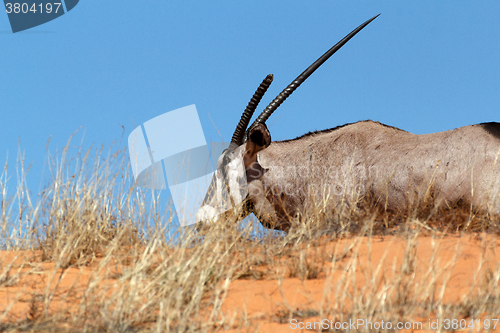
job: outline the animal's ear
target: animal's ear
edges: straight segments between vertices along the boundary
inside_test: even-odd
[[[248,134],[248,138],[246,144],[246,153],[252,155],[256,154],[259,151],[269,146],[271,142],[271,136],[268,130],[266,124],[260,123],[255,126],[251,128]]]

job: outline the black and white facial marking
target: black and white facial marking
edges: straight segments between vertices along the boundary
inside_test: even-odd
[[[196,223],[202,222],[209,223],[217,220],[220,215],[226,213],[230,213],[235,209],[239,211],[248,193],[246,175],[243,158],[244,146],[234,148],[231,147],[225,150],[218,160],[217,167],[206,195],[204,200],[200,208],[196,214]]]

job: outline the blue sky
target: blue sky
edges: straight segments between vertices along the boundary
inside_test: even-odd
[[[8,152],[11,163],[17,154],[19,138],[27,161],[33,163],[28,185],[37,190],[44,158],[46,141],[51,136],[50,151],[63,147],[71,134],[81,126],[85,129],[84,146],[107,144],[120,139],[125,127],[125,138],[137,126],[165,112],[195,103],[208,141],[221,141],[217,131],[228,141],[242,112],[256,88],[269,72],[276,76],[263,101],[260,110],[313,61],[358,25],[378,13],[383,14],[351,40],[304,83],[278,110],[268,121],[273,140],[288,139],[313,130],[319,130],[359,120],[372,119],[419,134],[446,130],[475,123],[500,120],[500,1],[351,1],[329,0],[301,1],[159,1],[155,2],[82,0],[72,11],[55,20],[24,32],[12,34],[6,14],[0,14],[0,163],[4,163]]]

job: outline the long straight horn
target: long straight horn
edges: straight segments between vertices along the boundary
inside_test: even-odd
[[[255,110],[262,98],[265,93],[269,87],[273,80],[273,74],[269,74],[262,82],[254,94],[243,113],[241,118],[236,128],[230,143],[238,146],[242,144],[244,135],[246,130]]]
[[[355,29],[330,49],[312,64],[278,95],[265,109],[254,122],[250,128],[259,123],[265,123],[270,116],[303,82],[318,68],[330,57],[354,36],[376,18],[381,14],[379,14],[365,22]]]

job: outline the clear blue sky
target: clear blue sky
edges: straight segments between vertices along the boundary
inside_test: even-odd
[[[225,140],[229,140],[241,113],[258,85],[269,72],[275,74],[275,79],[262,103],[263,107],[313,61],[355,27],[378,13],[383,14],[357,35],[315,73],[267,121],[274,140],[293,138],[309,131],[323,129],[359,120],[372,119],[419,134],[446,130],[475,123],[500,120],[500,1],[401,1],[371,0],[367,1],[327,0],[301,1],[108,1],[82,0],[71,12],[53,21],[22,33],[12,34],[6,13],[0,15],[0,163],[4,163],[8,151],[10,161],[14,162],[19,138],[27,160],[33,163],[29,185],[36,191],[45,153],[46,140],[52,135],[50,150],[61,148],[73,132],[81,126],[85,129],[85,146],[110,143],[121,138],[124,125],[126,137],[138,125],[160,114],[195,103],[208,141],[220,141],[214,123]]]

